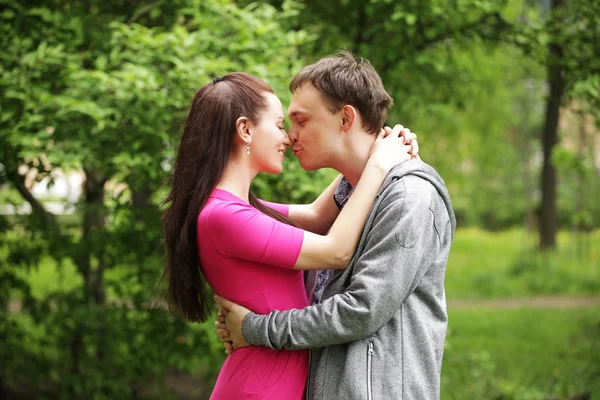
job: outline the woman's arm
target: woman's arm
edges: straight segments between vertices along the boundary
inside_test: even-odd
[[[305,232],[300,252],[293,269],[307,270],[316,269],[342,269],[347,266],[358,244],[365,223],[375,198],[388,172],[396,165],[411,158],[404,144],[404,138],[399,138],[399,128],[395,128],[385,139],[381,133],[373,146],[372,155],[351,197],[332,226],[327,235],[319,235],[309,232]]]

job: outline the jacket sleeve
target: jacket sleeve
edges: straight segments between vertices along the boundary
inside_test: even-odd
[[[396,314],[403,302],[414,290],[440,252],[440,241],[435,226],[434,215],[430,208],[431,201],[442,201],[434,187],[423,179],[408,175],[394,182],[384,190],[372,225],[367,235],[364,247],[354,265],[348,287],[344,293],[337,294],[315,305],[298,310],[274,311],[267,315],[247,314],[242,325],[243,334],[248,343],[278,349],[299,349],[320,347],[347,342],[369,337],[383,326]]]

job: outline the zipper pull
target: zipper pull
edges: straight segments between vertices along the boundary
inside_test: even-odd
[[[369,342],[368,347],[368,352],[369,354],[373,354],[374,346],[373,348],[373,343],[371,342]]]

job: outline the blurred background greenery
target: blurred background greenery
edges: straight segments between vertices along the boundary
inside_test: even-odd
[[[371,61],[395,101],[388,123],[401,123],[419,134],[422,157],[439,171],[447,183],[459,223],[445,278],[450,318],[442,376],[442,399],[600,399],[600,150],[600,1],[594,0],[275,0],[254,2],[246,0],[44,0],[32,1],[0,0],[0,399],[206,399],[225,356],[210,324],[187,324],[154,305],[154,288],[165,257],[160,234],[160,204],[168,189],[168,175],[187,106],[195,91],[217,75],[244,70],[265,79],[287,106],[289,80],[303,66],[344,47]],[[305,172],[288,153],[283,175],[258,177],[254,191],[266,200],[303,203],[312,201],[336,175],[333,171]]]

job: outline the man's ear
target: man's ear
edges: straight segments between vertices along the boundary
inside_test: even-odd
[[[247,117],[241,116],[236,121],[236,134],[242,142],[247,143],[251,142],[251,123]]]
[[[357,113],[356,109],[350,105],[344,105],[340,111],[342,119],[341,123],[341,127],[342,131],[346,132],[350,130],[355,122]]]

